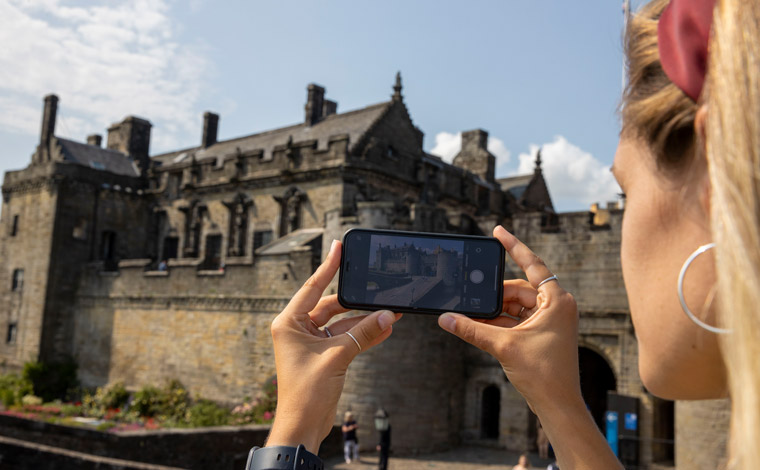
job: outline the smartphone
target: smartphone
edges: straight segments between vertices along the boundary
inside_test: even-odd
[[[338,298],[340,304],[349,309],[368,310],[387,309],[396,312],[437,314],[455,312],[478,318],[492,318],[501,314],[505,252],[500,242],[490,237],[365,229],[351,229],[344,235],[339,279]]]

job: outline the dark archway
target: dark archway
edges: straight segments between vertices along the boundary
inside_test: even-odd
[[[593,350],[583,347],[579,347],[579,365],[580,371],[581,389],[584,400],[592,415],[598,427],[604,432],[605,428],[605,413],[607,409],[607,391],[616,391],[616,379],[614,373],[604,358]]]
[[[498,387],[494,385],[490,385],[483,390],[482,397],[481,424],[481,437],[487,439],[497,439],[499,435],[500,396],[500,392]]]

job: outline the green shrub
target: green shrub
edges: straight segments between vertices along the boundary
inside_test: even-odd
[[[129,393],[122,382],[116,382],[116,383],[102,387],[97,388],[94,395],[91,393],[85,393],[82,402],[83,411],[88,416],[102,418],[108,410],[121,409],[127,402],[129,398]]]
[[[11,373],[9,374],[0,375],[0,399],[5,407],[9,407],[21,404],[21,400],[25,396],[33,393],[32,382],[17,374]]]
[[[199,399],[187,410],[184,421],[187,426],[193,427],[216,426],[229,424],[231,415],[228,409],[220,406],[209,400],[203,399]]]
[[[46,403],[58,399],[64,399],[69,391],[77,387],[78,383],[77,376],[77,364],[71,359],[58,362],[38,362],[36,361],[25,363],[22,374],[23,378],[32,383],[34,395],[41,397]]]
[[[189,393],[181,383],[175,379],[166,384],[163,388],[159,388],[149,385],[144,387],[136,393],[131,405],[132,409],[138,412],[141,416],[152,417],[158,417],[175,421],[181,421],[184,417],[189,405],[190,400]]]

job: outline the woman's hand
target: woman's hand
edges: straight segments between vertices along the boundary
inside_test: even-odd
[[[338,302],[336,295],[321,297],[324,291],[333,278],[340,264],[341,243],[335,240],[324,262],[295,295],[284,310],[273,321],[271,328],[274,346],[278,385],[278,400],[274,423],[266,445],[281,445],[296,446],[301,443],[312,453],[317,454],[321,442],[328,434],[334,423],[338,401],[344,385],[347,368],[356,355],[385,340],[392,332],[391,326],[401,315],[386,311],[342,319],[320,330],[335,315],[347,312]]]
[[[578,316],[576,304],[572,296],[563,289],[555,279],[538,287],[539,283],[553,275],[538,256],[501,226],[497,226],[492,234],[500,241],[512,258],[527,275],[528,280],[509,280],[504,282],[504,297],[503,311],[511,316],[501,316],[491,320],[474,320],[462,315],[447,313],[438,318],[441,327],[494,356],[501,364],[510,381],[532,406],[538,406],[547,401],[555,402],[559,399],[577,400],[581,398],[578,364]]]
[[[539,418],[557,454],[561,468],[586,469],[612,469],[621,467],[586,409],[581,393],[578,362],[578,312],[574,299],[554,280],[542,283],[553,275],[540,258],[504,228],[497,226],[492,234],[501,242],[509,254],[525,273],[528,280],[505,280],[503,309],[509,316],[501,316],[491,320],[474,320],[462,315],[447,313],[439,317],[439,326],[494,356],[500,363],[509,380],[522,395]]]

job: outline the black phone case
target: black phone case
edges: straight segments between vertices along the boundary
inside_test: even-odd
[[[344,308],[369,311],[390,310],[397,313],[408,313],[438,315],[448,312],[460,313],[469,317],[483,319],[491,319],[500,315],[503,307],[503,302],[497,301],[498,310],[485,315],[483,312],[470,312],[462,310],[449,310],[418,308],[411,308],[392,306],[385,306],[378,304],[372,304],[352,303],[343,297],[343,281],[346,244],[345,241],[349,234],[358,231],[369,233],[389,234],[405,236],[423,236],[436,238],[459,239],[494,240],[500,249],[499,266],[498,270],[499,276],[497,284],[498,288],[498,299],[503,298],[503,283],[504,277],[505,251],[501,243],[492,237],[454,234],[441,234],[425,232],[417,232],[375,229],[353,228],[345,232],[343,238],[338,290],[338,301]]]

